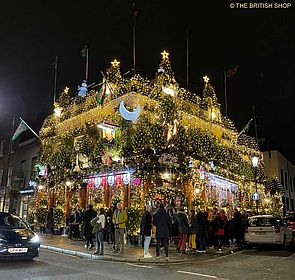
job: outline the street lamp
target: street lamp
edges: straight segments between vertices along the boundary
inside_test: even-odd
[[[256,204],[256,211],[258,215],[259,201],[259,196],[257,188],[257,170],[259,159],[257,156],[253,156],[251,159],[252,163],[252,165],[254,168],[255,184],[255,193],[253,195],[253,200],[255,200]]]

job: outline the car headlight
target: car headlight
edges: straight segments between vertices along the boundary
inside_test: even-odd
[[[38,235],[36,233],[34,237],[30,239],[30,242],[35,243],[36,243],[40,242],[40,239]]]

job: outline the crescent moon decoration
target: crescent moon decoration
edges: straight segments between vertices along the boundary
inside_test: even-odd
[[[120,103],[119,110],[119,111],[121,115],[124,119],[129,121],[133,121],[139,118],[141,112],[141,108],[139,103],[135,111],[131,112],[126,109],[124,103],[123,99]]]

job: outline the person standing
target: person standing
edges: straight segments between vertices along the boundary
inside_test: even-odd
[[[73,207],[69,216],[68,223],[70,227],[69,234],[69,239],[73,239],[74,238],[79,239],[80,237],[80,232],[79,227],[81,220],[81,215],[79,210],[77,206],[74,209]]]
[[[148,205],[147,204],[146,209],[142,217],[141,224],[141,235],[143,236],[144,242],[144,258],[149,258],[153,256],[149,253],[149,247],[152,235],[152,216],[151,214],[152,206]]]
[[[46,229],[46,233],[49,234],[54,234],[54,216],[53,207],[51,207],[48,212],[47,216]]]
[[[112,248],[114,251],[115,247],[115,227],[113,222],[112,219],[114,213],[117,208],[116,209],[116,204],[113,204],[109,210],[108,209],[107,216],[107,220],[109,224],[109,235],[107,241],[110,244],[112,244]]]
[[[105,224],[106,220],[104,208],[100,208],[97,217],[92,220],[93,230],[95,234],[96,240],[96,250],[94,253],[94,254],[103,255],[104,251],[104,234],[103,229],[105,228]]]
[[[242,216],[239,210],[238,209],[234,209],[234,214],[232,222],[233,222],[233,228],[235,235],[236,242],[238,247],[242,247],[242,233],[243,235],[242,228]]]
[[[169,204],[167,204],[166,209],[167,212],[171,218],[171,224],[169,226],[169,243],[171,243],[172,242],[174,237],[177,236],[178,228],[177,230],[178,225],[176,221],[175,215],[176,217],[176,211],[174,207],[174,203],[172,199],[171,200]]]
[[[207,226],[208,220],[207,222],[207,217],[204,212],[199,209],[198,208],[198,212],[196,216],[197,222],[197,229],[198,227],[197,236],[197,241],[198,239],[197,246],[197,251],[195,252],[201,253],[205,253],[206,251],[206,236],[208,236],[207,230]]]
[[[186,244],[189,231],[189,224],[187,216],[185,212],[184,211],[184,205],[181,205],[180,208],[177,213],[177,221],[178,219],[180,237],[177,248],[177,252],[188,254],[185,249],[186,249]]]
[[[190,209],[189,224],[189,248],[194,252],[196,252],[196,241],[198,230],[198,226],[196,217],[195,212],[196,211],[192,209],[191,211]]]
[[[156,228],[156,240],[157,238],[156,247],[156,255],[157,259],[159,259],[160,251],[160,245],[162,244],[164,245],[165,257],[166,261],[168,261],[168,250],[169,230],[169,226],[171,223],[171,218],[164,208],[163,204],[161,203],[158,210],[153,217],[153,224]]]
[[[224,236],[220,238],[222,238],[222,245],[224,246],[226,246],[224,245],[229,246],[229,224],[228,219],[226,215],[225,210],[221,209],[223,210],[220,210],[220,215],[223,221],[224,229]]]
[[[85,248],[90,249],[91,249],[94,247],[94,243],[92,237],[93,235],[92,230],[93,232],[93,228],[90,222],[93,219],[97,216],[97,212],[93,209],[93,205],[89,204],[91,205],[88,205],[88,208],[85,212],[82,219],[84,224],[84,230],[85,244]]]
[[[115,251],[119,251],[119,253],[123,253],[124,251],[124,234],[126,226],[127,219],[127,215],[126,211],[122,209],[122,205],[123,204],[119,203],[117,204],[117,208],[114,213],[112,219],[113,222],[115,227]]]
[[[224,224],[219,212],[218,212],[217,208],[213,208],[213,213],[211,222],[212,226],[213,238],[214,242],[214,246],[217,251],[217,253],[222,253],[222,249],[221,248],[222,244],[222,240],[224,233]]]

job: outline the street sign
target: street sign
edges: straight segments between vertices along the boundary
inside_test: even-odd
[[[258,192],[254,192],[253,195],[253,199],[254,201],[258,201],[259,200],[259,196]]]

